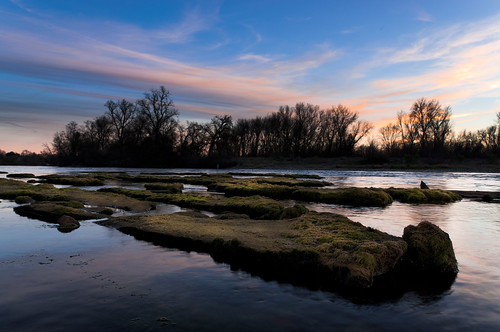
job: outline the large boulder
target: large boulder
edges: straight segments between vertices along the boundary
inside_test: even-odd
[[[457,261],[454,252],[452,244],[448,234],[432,223],[425,221],[415,226],[409,225],[404,230],[403,239],[408,243],[408,250],[405,256],[407,263],[407,267],[417,276],[436,280],[440,279],[445,280],[454,279],[458,271]]]

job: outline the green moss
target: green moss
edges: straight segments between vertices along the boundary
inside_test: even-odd
[[[199,218],[183,215],[128,217],[112,218],[101,223],[127,229],[132,228],[147,232],[166,234],[170,242],[181,239],[177,242],[185,244],[188,239],[199,248],[204,248],[218,260],[227,260],[240,266],[266,267],[266,271],[284,271],[301,274],[309,278],[314,278],[320,275],[330,283],[334,280],[340,284],[358,288],[370,287],[375,277],[390,272],[406,250],[406,244],[403,240],[375,230],[369,229],[342,216],[332,214],[310,212],[294,219],[280,220],[261,220],[229,219]]]
[[[15,198],[15,202],[18,204],[22,204],[31,203],[35,200],[29,196],[18,196]]]
[[[331,183],[325,181],[305,180],[298,180],[294,178],[281,178],[263,178],[254,180],[259,184],[270,184],[283,186],[296,187],[322,187],[331,185]]]
[[[147,190],[162,191],[160,192],[175,193],[181,193],[185,186],[181,183],[148,183],[144,185]]]
[[[87,175],[80,175],[76,176],[64,175],[53,174],[49,175],[46,175],[38,177],[46,182],[53,184],[67,185],[78,186],[100,186],[104,185],[104,181],[93,176]]]
[[[357,255],[356,260],[361,266],[369,270],[369,271],[373,271],[375,268],[376,262],[375,257],[371,254],[366,252],[362,252]]]
[[[454,277],[458,271],[457,260],[456,260],[452,244],[448,234],[435,225],[429,222],[422,222],[416,226],[407,226],[404,230],[403,238],[408,244],[408,250],[407,259],[411,264],[411,268],[417,272],[432,277],[438,278],[442,276],[450,276]]]
[[[339,188],[337,189],[301,189],[294,192],[292,197],[298,200],[307,201],[327,203],[332,204],[338,204],[354,206],[378,206],[383,207],[392,203],[392,199],[390,195],[381,190],[365,188]]]
[[[143,200],[150,200],[150,198],[155,195],[151,192],[146,190],[138,190],[119,188],[102,188],[98,190],[98,192],[103,193],[111,193],[115,194],[122,195],[133,198]]]
[[[281,219],[289,219],[298,217],[308,212],[308,209],[303,206],[304,205],[297,204],[292,207],[288,207],[283,210],[281,217]]]
[[[84,208],[84,204],[78,201],[72,200],[71,201],[63,202],[61,204],[68,207],[79,209]]]
[[[289,174],[267,173],[257,173],[233,172],[229,172],[230,175],[235,176],[245,176],[266,177],[287,178],[298,179],[296,178],[311,179],[322,179],[322,177],[318,175],[312,174]]]
[[[443,190],[437,189],[421,189],[415,188],[411,189],[401,188],[390,188],[383,190],[394,198],[394,199],[404,203],[421,204],[438,204],[454,202],[460,200],[461,200],[461,196],[457,194],[450,191]]]
[[[14,208],[14,211],[19,215],[50,222],[56,223],[59,218],[64,215],[70,216],[77,220],[95,219],[101,217],[100,215],[79,209],[67,206],[64,206],[65,202],[39,202],[20,206]]]

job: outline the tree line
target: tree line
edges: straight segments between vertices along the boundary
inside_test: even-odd
[[[452,114],[450,106],[442,106],[437,100],[417,99],[408,112],[401,111],[397,115],[397,120],[382,127],[375,138],[367,138],[373,127],[370,123],[359,119],[358,114],[341,104],[324,110],[318,106],[300,102],[293,106],[281,106],[276,112],[255,118],[234,120],[230,115],[216,115],[209,121],[203,123],[192,121],[181,123],[170,92],[164,87],[147,91],[142,98],[132,102],[125,99],[106,101],[104,114],[81,124],[71,122],[67,124],[65,130],[55,133],[53,140],[42,154],[47,162],[63,165],[115,166],[207,167],[220,163],[226,163],[234,157],[300,158],[320,157],[361,156],[368,161],[382,162],[391,157],[470,158],[500,156],[500,113],[497,114],[497,123],[487,128],[475,132],[465,131],[454,134],[450,120]]]
[[[320,110],[319,106],[299,102],[294,106],[283,106],[275,113],[250,119],[239,119],[234,121],[230,115],[216,115],[209,122],[203,123],[192,121],[183,124],[178,121],[179,113],[172,100],[170,92],[162,86],[145,93],[143,98],[134,103],[127,100],[109,100],[105,103],[106,113],[80,125],[74,121],[67,124],[65,130],[56,133],[49,149],[61,165],[80,164],[88,165],[159,166],[172,166],[193,165],[200,161],[215,160],[225,160],[229,157],[303,157],[322,156],[327,157],[353,154],[358,143],[368,134],[372,127],[369,123],[358,119],[358,115],[344,106],[339,105],[326,110]]]

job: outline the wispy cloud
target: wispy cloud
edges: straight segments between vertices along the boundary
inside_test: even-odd
[[[272,58],[265,56],[249,53],[238,57],[239,60],[246,60],[255,61],[263,63],[266,63],[272,61]]]
[[[50,28],[51,34],[31,32],[11,28],[9,33],[0,34],[0,42],[9,51],[0,54],[0,68],[5,72],[46,80],[64,82],[68,87],[51,88],[52,91],[76,95],[81,93],[96,99],[100,93],[82,92],[70,86],[74,84],[102,84],[140,89],[166,85],[182,102],[192,98],[204,100],[206,108],[210,114],[229,111],[227,104],[236,109],[250,109],[268,112],[283,103],[289,103],[298,99],[305,100],[309,97],[300,91],[286,88],[287,81],[280,82],[281,77],[292,73],[305,72],[320,65],[335,55],[334,50],[318,54],[308,54],[277,63],[270,57],[250,53],[240,56],[239,60],[258,62],[266,65],[250,75],[251,66],[231,64],[224,66],[212,66],[205,64],[188,63],[145,51],[132,44],[135,48],[122,46],[107,42],[109,35],[99,39],[55,26]],[[182,106],[193,112],[199,111],[200,107],[185,101]],[[31,89],[48,89],[41,86],[32,86]],[[30,45],[30,52],[26,52],[26,45]]]
[[[353,27],[347,28],[340,31],[340,33],[346,35],[355,33],[361,30],[363,28],[360,26],[355,26]]]
[[[18,0],[10,0],[11,3],[23,10],[29,13],[34,13],[35,11],[31,8],[27,6],[22,2],[24,1]]]
[[[430,14],[423,10],[420,10],[417,15],[416,19],[419,21],[426,22],[430,22],[434,21],[433,17]]]

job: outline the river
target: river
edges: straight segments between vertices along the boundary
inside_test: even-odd
[[[405,226],[427,220],[436,224],[449,234],[454,246],[460,271],[451,288],[443,292],[410,291],[396,298],[370,303],[348,299],[335,293],[313,290],[274,281],[267,281],[243,271],[233,271],[228,265],[215,263],[209,255],[159,247],[89,221],[83,222],[79,229],[70,233],[59,233],[53,225],[18,216],[11,210],[18,204],[7,200],[0,201],[0,326],[8,331],[45,330],[53,331],[74,330],[180,330],[213,331],[217,330],[260,331],[330,331],[334,330],[357,331],[454,330],[495,331],[500,329],[500,204],[464,200],[446,205],[411,205],[395,202],[387,208],[353,208],[323,204],[309,204],[310,209],[340,213],[353,220],[400,237]],[[432,188],[467,190],[498,191],[500,187],[500,173],[361,171],[230,170],[232,171],[319,174],[338,186],[387,187],[417,187],[422,179]],[[12,173],[33,173],[37,175],[54,173],[88,171],[121,171],[121,169],[96,169],[41,167],[16,167],[0,166],[0,171]],[[132,173],[167,171],[155,169],[126,169]],[[183,169],[178,172],[201,171]]]

